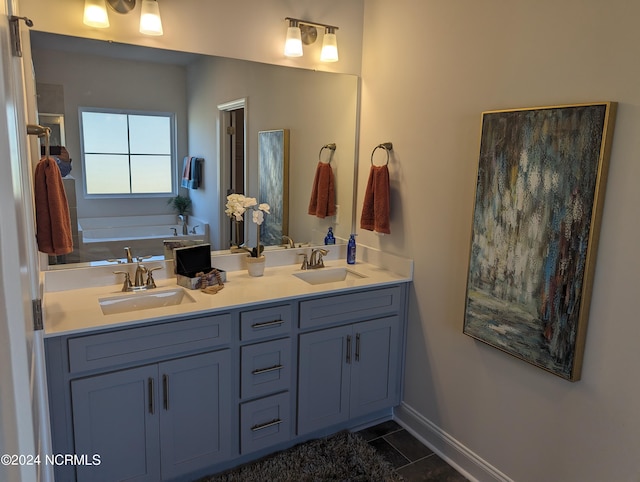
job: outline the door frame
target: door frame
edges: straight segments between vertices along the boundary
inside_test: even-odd
[[[247,193],[248,183],[247,160],[249,157],[247,138],[248,126],[248,98],[245,97],[227,102],[218,105],[219,145],[219,155],[220,207],[223,212],[227,201],[227,181],[230,175],[230,167],[227,161],[234,149],[231,143],[230,137],[227,133],[227,129],[231,124],[231,112],[240,109],[244,109],[244,131],[243,135],[244,153],[244,193]],[[230,238],[230,223],[223,219],[227,216],[221,215],[218,245],[223,249],[227,249],[226,244]],[[245,230],[245,241],[247,235]]]

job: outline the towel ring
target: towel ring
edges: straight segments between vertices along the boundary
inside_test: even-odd
[[[384,149],[386,152],[387,158],[385,166],[389,164],[390,150],[392,150],[393,146],[391,142],[386,142],[376,146],[373,150],[371,154],[371,163],[372,167],[374,165],[373,158],[375,151],[380,148]]]
[[[332,143],[322,146],[319,152],[319,162],[323,162],[321,160],[322,151],[325,149],[329,149],[332,151],[329,157],[327,164],[330,164],[332,157],[333,153],[336,149],[336,145],[335,143]]]

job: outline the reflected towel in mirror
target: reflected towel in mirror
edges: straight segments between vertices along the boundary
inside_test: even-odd
[[[73,242],[68,204],[64,188],[60,170],[55,160],[50,157],[40,161],[36,167],[34,177],[34,189],[36,220],[36,238],[39,251],[52,255],[61,255],[71,253],[73,249]]]
[[[328,216],[333,216],[336,214],[335,191],[335,184],[333,171],[331,165],[327,163],[319,162],[316,171],[308,210],[308,214],[317,216],[319,218],[324,218]]]

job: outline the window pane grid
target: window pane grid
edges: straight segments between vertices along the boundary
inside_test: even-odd
[[[86,193],[90,195],[121,195],[169,194],[173,192],[173,176],[172,147],[173,131],[171,115],[156,115],[87,111],[81,111]]]

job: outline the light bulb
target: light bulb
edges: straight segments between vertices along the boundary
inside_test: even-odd
[[[288,57],[299,57],[303,55],[302,41],[301,36],[301,31],[296,20],[290,20],[289,28],[287,29],[287,33],[284,51],[284,55]]]
[[[163,35],[163,31],[158,2],[155,0],[143,0],[141,9],[140,26],[139,30],[141,34],[159,36]]]
[[[110,26],[109,21],[104,0],[85,0],[83,23],[88,26],[100,28],[106,28]]]
[[[337,40],[334,27],[327,27],[324,36],[323,41],[323,45],[320,58],[322,62],[334,62],[339,61],[337,44]]]

